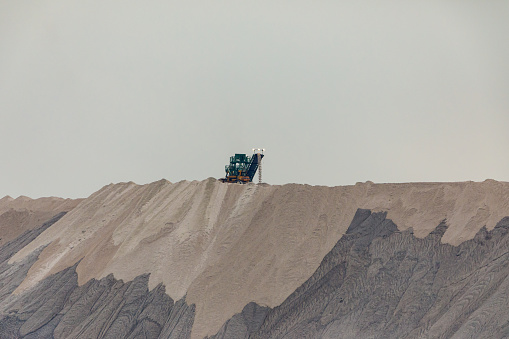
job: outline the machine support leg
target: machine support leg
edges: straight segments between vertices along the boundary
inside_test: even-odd
[[[261,184],[262,182],[262,171],[261,154],[259,153],[257,153],[258,161],[258,176],[259,182],[257,183]]]

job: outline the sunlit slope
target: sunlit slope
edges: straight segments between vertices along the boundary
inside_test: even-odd
[[[150,273],[149,287],[153,288],[161,282],[166,286],[166,292],[176,301],[185,295],[189,304],[196,303],[196,315],[193,328],[193,337],[197,338],[216,333],[225,321],[251,301],[271,307],[278,305],[314,273],[322,260],[348,228],[358,208],[389,212],[387,216],[403,230],[413,226],[415,235],[424,237],[444,220],[449,227],[441,240],[456,245],[472,237],[485,224],[489,230],[509,212],[509,184],[489,180],[484,182],[383,184],[364,183],[341,187],[325,187],[291,184],[282,186],[223,184],[211,178],[203,181],[171,183],[164,180],[141,186],[131,183],[108,185],[85,200],[13,257],[10,262],[20,260],[41,246],[47,245],[16,292],[19,293],[47,277],[77,263],[78,281],[82,284],[93,278],[102,278],[113,272],[115,278],[129,281],[144,273]]]

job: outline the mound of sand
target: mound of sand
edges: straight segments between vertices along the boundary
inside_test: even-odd
[[[22,196],[15,199],[9,196],[0,199],[0,246],[16,238],[28,230],[32,230],[35,227],[39,226],[60,212],[69,211],[76,207],[82,199],[65,199],[53,197],[48,197],[36,199],[32,199],[28,197]]]
[[[482,226],[492,229],[501,218],[509,214],[509,184],[490,180],[483,182],[383,184],[363,183],[341,187],[326,187],[292,184],[281,186],[224,184],[210,178],[204,181],[171,183],[164,180],[141,186],[133,183],[114,184],[106,186],[86,199],[12,258],[10,262],[19,261],[40,246],[47,245],[16,292],[21,292],[48,276],[80,262],[77,268],[80,285],[93,278],[101,278],[113,273],[116,278],[128,281],[143,273],[150,273],[149,287],[153,288],[161,281],[166,287],[166,291],[175,301],[187,295],[187,302],[196,304],[196,316],[193,329],[194,339],[216,333],[225,321],[251,301],[272,307],[277,306],[315,271],[324,257],[345,232],[358,208],[389,212],[388,216],[402,229],[413,227],[415,235],[423,238],[443,220],[450,226],[441,241],[456,245],[473,237]]]

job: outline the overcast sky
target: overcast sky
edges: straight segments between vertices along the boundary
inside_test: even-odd
[[[84,197],[112,182],[132,181],[143,184],[164,178],[173,182],[223,176],[230,154],[250,152],[253,147],[266,147],[262,179],[271,184],[299,183],[334,186],[369,180],[380,182],[509,180],[509,1],[349,1],[200,1],[160,1],[138,2],[114,1],[0,1],[0,195]]]

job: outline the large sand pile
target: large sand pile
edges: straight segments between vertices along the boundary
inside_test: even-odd
[[[471,238],[484,225],[491,230],[502,217],[509,215],[509,184],[490,180],[484,182],[383,184],[364,183],[341,187],[322,187],[292,184],[282,186],[223,184],[212,178],[204,181],[171,183],[164,180],[141,186],[131,183],[108,185],[85,200],[12,258],[11,262],[20,260],[39,247],[48,244],[17,291],[23,291],[48,276],[81,261],[77,268],[80,283],[113,273],[117,279],[130,280],[143,273],[150,273],[150,289],[163,282],[169,295],[177,300],[187,294],[187,302],[196,304],[196,315],[192,337],[198,338],[215,333],[225,321],[251,301],[272,307],[276,306],[313,274],[325,255],[345,232],[358,208],[389,212],[388,216],[402,229],[413,227],[416,236],[424,237],[443,220],[450,226],[441,241],[456,244]]]
[[[48,197],[36,199],[32,199],[28,197],[22,196],[14,199],[9,196],[0,199],[0,246],[14,239],[25,232],[39,226],[60,212],[69,211],[76,207],[82,199],[65,199],[53,197]]]

